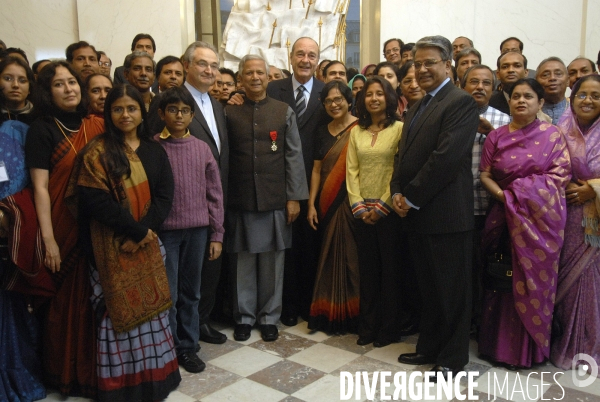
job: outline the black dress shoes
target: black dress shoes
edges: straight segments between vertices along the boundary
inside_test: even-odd
[[[438,365],[437,365],[428,371],[432,374],[429,374],[429,382],[433,383],[437,383],[438,377],[438,373],[441,373],[441,375],[446,381],[448,380],[448,376],[452,374],[456,374],[464,369],[454,370],[450,368]]]
[[[418,325],[414,324],[411,324],[404,328],[403,328],[399,331],[399,335],[402,337],[410,336],[411,335],[418,333]]]
[[[178,356],[177,355],[178,364],[182,367],[187,371],[191,373],[197,373],[201,372],[205,369],[206,365],[194,352],[185,352]]]
[[[234,339],[237,341],[245,341],[249,339],[250,337],[252,326],[248,324],[237,324],[235,325],[234,334]]]
[[[435,360],[428,356],[417,353],[406,353],[402,354],[398,357],[398,361],[401,363],[413,365],[417,365],[430,364],[435,362]]]
[[[370,337],[362,337],[360,335],[356,343],[360,346],[364,346],[374,342],[374,338]]]
[[[260,329],[262,338],[264,342],[270,342],[274,341],[278,339],[278,330],[276,325],[272,325],[262,324],[264,325],[260,325]]]
[[[210,324],[201,324],[200,327],[200,337],[199,335],[200,340],[207,343],[216,344],[222,344],[226,342],[227,336],[211,327]]]
[[[375,348],[381,348],[389,345],[393,343],[397,343],[401,341],[399,340],[390,340],[387,339],[383,340],[378,340],[372,343]]]
[[[283,315],[283,313],[280,318],[280,320],[284,325],[289,326],[293,326],[297,325],[298,321],[297,316],[295,315],[287,314]]]

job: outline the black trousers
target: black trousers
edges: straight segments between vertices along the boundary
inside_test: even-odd
[[[436,364],[458,370],[468,363],[469,337],[472,298],[471,293],[472,255],[473,237],[472,230],[458,233],[442,234],[427,234],[409,233],[409,241],[423,302],[420,326],[420,334],[416,350],[419,353],[435,358]]]
[[[318,237],[316,231],[311,228],[306,218],[308,209],[306,199],[300,202],[300,214],[293,225],[292,249],[286,249],[284,269],[284,279],[282,301],[282,316],[292,316],[296,317],[300,315],[306,320],[309,315],[315,281],[319,251],[319,246]]]
[[[217,291],[221,277],[221,268],[223,260],[223,255],[226,254],[223,249],[221,256],[217,259],[212,261],[208,260],[209,253],[210,241],[208,241],[207,248],[203,262],[201,275],[200,294],[200,299],[198,307],[199,313],[199,319],[200,325],[209,323],[209,317],[215,305],[217,295]]]
[[[482,235],[485,225],[486,215],[475,215],[475,229],[473,232],[473,249],[472,284],[472,315],[471,319],[472,323],[478,325],[479,327],[483,301],[483,290],[482,277],[484,266],[484,255],[482,247]]]
[[[386,217],[382,218],[374,225],[369,225],[358,220],[356,230],[356,238],[358,250],[360,281],[360,309],[358,331],[360,337],[383,341],[394,341],[400,339],[399,331],[402,327],[407,325],[410,318],[405,306],[402,302],[401,285],[403,255],[398,228],[400,217],[393,212]]]

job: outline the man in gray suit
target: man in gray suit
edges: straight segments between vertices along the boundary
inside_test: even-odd
[[[225,206],[227,201],[227,183],[229,164],[229,149],[224,110],[221,104],[210,96],[208,91],[215,81],[215,74],[218,70],[218,58],[216,49],[209,43],[198,41],[189,45],[183,56],[183,66],[186,72],[186,79],[184,86],[192,95],[196,103],[196,111],[188,128],[191,134],[208,144],[215,159],[219,165]],[[215,304],[216,294],[220,276],[223,256],[211,261],[206,257],[203,263],[201,278],[201,297],[199,305],[200,340],[210,343],[219,344],[226,342],[227,337],[210,326],[209,316]],[[148,113],[149,127],[153,133],[160,133],[164,127],[164,123],[158,116],[157,111],[161,95],[154,96]]]
[[[308,199],[308,190],[302,155],[302,146],[296,123],[295,112],[285,103],[267,97],[268,65],[262,57],[255,55],[247,55],[242,58],[239,65],[241,80],[246,96],[243,104],[239,106],[226,106],[227,126],[230,142],[230,167],[228,205],[228,213],[225,226],[229,237],[225,248],[228,253],[232,253],[231,263],[234,292],[233,312],[236,323],[234,334],[235,340],[244,341],[250,337],[251,327],[258,322],[263,341],[275,341],[279,335],[276,324],[281,314],[285,249],[292,247],[292,224],[300,213],[299,200]]]
[[[452,48],[448,39],[440,36],[424,37],[417,42],[413,51],[416,78],[420,87],[428,93],[409,110],[406,117],[390,187],[393,195],[393,208],[403,219],[403,228],[407,234],[423,302],[420,334],[415,353],[400,354],[399,361],[406,364],[435,364],[432,370],[446,377],[450,373],[462,370],[468,362],[468,352],[471,305],[471,273],[472,231],[474,227],[473,208],[473,183],[471,171],[471,151],[479,120],[476,103],[470,95],[454,86],[448,77],[452,61]]]

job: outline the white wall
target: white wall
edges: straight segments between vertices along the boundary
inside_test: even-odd
[[[0,38],[10,47],[18,47],[25,50],[31,63],[42,58],[65,58],[65,48],[70,44],[82,40],[88,41],[98,49],[106,52],[113,61],[113,68],[121,65],[125,56],[129,53],[132,39],[138,33],[149,33],[155,40],[157,48],[156,61],[167,55],[180,56],[190,42],[194,40],[193,0],[0,0]]]
[[[541,1],[525,0],[362,0],[366,2],[381,2],[381,13],[375,16],[381,20],[379,43],[362,44],[364,50],[378,45],[377,54],[381,55],[382,44],[388,38],[399,37],[408,42],[413,42],[424,36],[438,34],[444,35],[451,41],[458,36],[466,36],[474,40],[475,47],[483,54],[483,62],[493,66],[499,53],[499,43],[508,36],[517,36],[525,42],[524,53],[529,61],[529,67],[535,68],[542,59],[551,55],[559,56],[567,63],[581,53],[595,61],[600,47],[600,0],[545,0]],[[0,0],[0,37],[8,46],[19,47],[26,51],[31,62],[44,58],[64,57],[64,50],[71,43],[81,40],[86,40],[108,53],[115,66],[121,65],[124,58],[129,52],[131,41],[136,34],[142,32],[151,34],[157,42],[157,59],[169,54],[179,56],[194,39],[194,0]],[[367,25],[376,29],[377,21],[370,21]]]
[[[529,62],[527,67],[535,69],[544,58],[551,56],[559,56],[567,64],[578,55],[583,54],[595,61],[600,47],[600,0],[571,0],[567,2],[555,0],[534,1],[530,0],[466,0],[458,1],[436,0],[381,0],[381,28],[380,49],[387,38],[398,37],[407,42],[415,42],[423,36],[442,35],[452,41],[458,36],[466,36],[473,40],[476,49],[481,52],[484,64],[495,66],[499,51],[500,42],[507,37],[516,36],[524,42],[524,53]]]
[[[4,41],[8,47],[18,47],[25,51],[31,64],[39,59],[65,57],[65,50],[68,45],[78,40],[78,34],[76,4],[76,0],[0,0],[0,39]]]

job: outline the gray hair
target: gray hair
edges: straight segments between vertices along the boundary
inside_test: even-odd
[[[317,46],[317,59],[320,59],[320,47],[316,40],[311,37],[305,36],[297,39],[293,44],[291,50],[291,54],[295,53],[294,52],[295,48],[297,42],[303,39],[309,39],[313,41]]]
[[[259,55],[253,54],[249,54],[244,56],[243,56],[239,63],[238,70],[238,74],[242,75],[244,67],[244,66],[247,61],[255,60],[259,60],[264,62],[265,66],[265,72],[268,76],[269,68],[269,66],[267,62],[264,58]]]
[[[450,41],[446,38],[442,36],[437,35],[433,36],[424,37],[417,41],[412,51],[413,58],[417,50],[430,47],[436,47],[440,52],[441,60],[444,61],[452,60],[452,46]]]
[[[156,68],[156,63],[153,58],[150,54],[144,51],[135,51],[125,57],[124,64],[124,69],[125,71],[129,71],[134,60],[141,57],[145,57],[151,60],[153,65],[153,69],[155,72]]]
[[[480,64],[482,60],[482,58],[480,52],[473,48],[466,48],[457,53],[457,54],[455,58],[455,64],[458,65],[459,60],[464,57],[471,54],[475,55],[478,59]]]
[[[539,74],[541,67],[545,64],[549,62],[557,62],[561,64],[564,68],[566,73],[567,69],[567,68],[563,61],[558,57],[553,56],[545,59],[540,62],[536,70],[536,77],[538,73]]]
[[[197,48],[203,48],[208,49],[214,52],[218,59],[218,52],[216,48],[212,44],[202,41],[197,41],[190,44],[187,48],[182,57],[182,61],[190,63],[193,62],[193,57],[194,53]]]
[[[494,72],[489,66],[481,64],[477,64],[477,65],[472,66],[466,70],[464,76],[459,78],[461,83],[461,88],[464,88],[466,86],[467,78],[472,71],[479,70],[487,70],[491,73],[492,77],[492,86],[493,84],[493,79],[495,78],[495,74]]]

